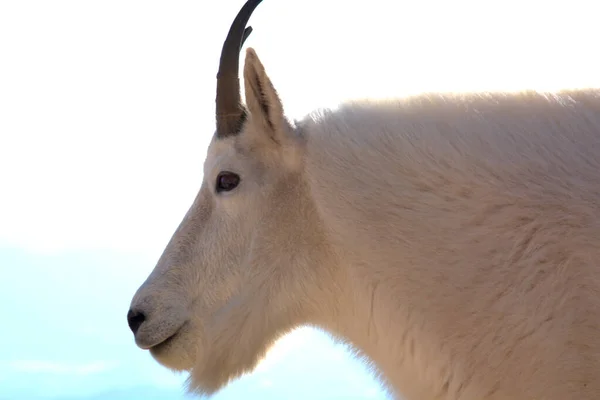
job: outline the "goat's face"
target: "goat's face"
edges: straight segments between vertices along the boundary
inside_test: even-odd
[[[310,201],[303,177],[304,140],[285,119],[279,99],[256,54],[250,48],[246,55],[244,72],[247,107],[239,107],[239,85],[237,81],[237,54],[233,62],[234,76],[228,75],[222,60],[219,80],[234,79],[236,81],[219,81],[217,91],[217,130],[209,147],[204,166],[203,183],[195,200],[168,244],[154,270],[134,296],[128,316],[138,346],[149,350],[155,359],[165,366],[177,370],[194,370],[193,382],[197,389],[207,392],[215,391],[233,376],[253,367],[260,357],[263,345],[239,330],[253,329],[259,342],[267,333],[259,331],[280,317],[288,321],[301,313],[294,290],[303,284],[301,275],[306,268],[297,267],[300,250],[309,245],[314,235],[306,237]],[[236,335],[243,335],[238,346],[225,336],[238,339]],[[266,310],[264,303],[276,305],[277,310]],[[239,53],[240,36],[234,48]],[[260,322],[263,316],[268,316],[269,320]],[[252,311],[263,315],[251,316]],[[234,92],[221,93],[226,89]]]
[[[294,250],[288,248],[294,244],[295,229],[300,226],[295,220],[303,195],[299,155],[293,147],[286,149],[275,143],[259,143],[264,132],[259,132],[254,116],[250,115],[239,135],[223,138],[215,137],[209,147],[205,162],[203,183],[195,200],[168,244],[155,268],[132,300],[130,322],[133,330],[139,324],[134,336],[138,346],[149,350],[159,362],[173,369],[188,369],[192,367],[204,332],[215,319],[231,310],[251,292],[265,290],[280,262]]]

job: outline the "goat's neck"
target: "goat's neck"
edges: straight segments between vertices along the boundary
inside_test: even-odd
[[[344,284],[346,290],[336,299],[335,314],[322,319],[320,326],[333,335],[337,339],[349,344],[353,350],[357,352],[376,368],[376,376],[385,387],[395,396],[408,395],[416,399],[431,397],[433,394],[424,382],[426,377],[416,375],[416,371],[427,370],[428,350],[419,347],[415,337],[419,333],[409,329],[412,324],[406,311],[394,304],[384,283],[380,284],[370,281],[363,276],[360,279],[346,276]],[[424,369],[418,368],[418,364],[423,364]],[[402,393],[397,391],[402,388]]]

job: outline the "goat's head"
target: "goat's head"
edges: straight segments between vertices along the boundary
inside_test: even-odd
[[[204,177],[198,195],[165,249],[155,268],[134,296],[127,316],[138,347],[149,350],[157,361],[170,369],[191,371],[191,388],[204,393],[213,393],[233,378],[254,367],[277,336],[306,319],[307,305],[298,301],[303,295],[313,299],[307,282],[317,279],[307,266],[309,257],[323,245],[314,223],[313,212],[303,173],[304,145],[303,137],[285,118],[279,98],[255,52],[247,49],[244,70],[246,105],[241,104],[238,70],[240,48],[252,30],[244,27],[260,0],[248,0],[233,22],[223,46],[217,81],[216,110],[216,131],[210,144],[204,166]]]

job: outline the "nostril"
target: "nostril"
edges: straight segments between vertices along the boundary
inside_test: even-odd
[[[130,328],[134,335],[136,334],[139,328],[145,320],[145,315],[141,312],[135,311],[130,309],[127,314],[127,318],[128,324]]]

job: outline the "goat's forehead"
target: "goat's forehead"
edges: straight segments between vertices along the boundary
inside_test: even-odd
[[[208,148],[206,157],[205,162],[205,170],[210,170],[223,161],[223,159],[228,159],[232,158],[236,156],[235,141],[235,137],[228,137],[226,138],[215,138],[210,144]]]

